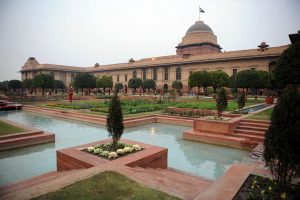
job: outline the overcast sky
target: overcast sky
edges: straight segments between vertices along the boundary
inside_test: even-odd
[[[186,31],[198,18],[199,3],[206,12],[200,16],[202,20],[211,27],[218,39],[219,45],[226,51],[254,48],[263,41],[267,42],[271,47],[289,44],[288,34],[297,32],[300,28],[300,0],[204,0],[198,1],[192,0],[71,0],[0,0],[0,81],[20,78],[19,70],[29,57],[35,57],[40,63],[59,64],[74,66],[92,66],[97,62],[102,64],[126,63],[131,57],[137,60],[142,58],[175,54],[175,46],[180,42]]]

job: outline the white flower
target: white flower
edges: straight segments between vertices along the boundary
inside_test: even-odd
[[[124,150],[124,153],[132,152],[133,150],[134,149],[130,147],[126,147],[122,150]]]
[[[103,150],[100,148],[98,148],[94,150],[94,153],[97,154],[101,153]]]
[[[116,158],[118,156],[116,152],[111,152],[108,154],[108,158]]]
[[[87,150],[88,152],[93,153],[95,149],[94,147],[88,147]]]
[[[136,144],[137,145],[133,145],[133,149],[137,151],[140,151],[141,149],[141,147],[140,146]]]
[[[102,156],[107,157],[109,153],[109,151],[103,151],[99,154]]]
[[[124,154],[124,150],[123,149],[119,149],[115,152],[118,152],[116,153],[120,155]]]

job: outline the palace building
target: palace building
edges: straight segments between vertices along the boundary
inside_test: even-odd
[[[171,88],[172,82],[178,80],[182,82],[186,92],[189,88],[188,83],[189,76],[192,72],[205,70],[208,71],[215,71],[220,70],[225,72],[230,76],[233,74],[245,69],[272,71],[278,59],[284,50],[288,48],[288,45],[275,47],[269,47],[264,41],[255,49],[251,49],[235,51],[222,52],[222,49],[218,43],[217,37],[209,26],[202,21],[198,20],[188,29],[182,40],[176,47],[176,55],[146,58],[139,60],[130,59],[128,63],[122,63],[107,65],[101,65],[97,64],[91,67],[81,67],[52,64],[40,64],[34,57],[30,57],[22,67],[21,72],[22,80],[31,79],[37,74],[42,73],[49,74],[53,74],[55,79],[62,81],[68,86],[78,73],[86,72],[94,74],[97,78],[104,75],[108,76],[112,76],[114,84],[120,81],[125,87],[131,78],[136,77],[143,79],[152,79],[156,81],[157,88],[161,88],[166,87]]]

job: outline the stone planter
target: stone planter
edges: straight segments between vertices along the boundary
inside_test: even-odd
[[[266,97],[265,99],[265,103],[268,104],[273,104],[274,102],[274,97]]]

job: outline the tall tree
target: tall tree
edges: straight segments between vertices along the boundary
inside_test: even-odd
[[[276,81],[284,85],[300,85],[300,42],[299,42],[295,44],[294,44],[284,51],[277,63],[273,72]]]
[[[264,158],[266,162],[266,166],[270,167],[271,171],[274,176],[276,180],[280,185],[284,186],[291,182],[296,176],[300,176],[300,108],[300,96],[295,87],[288,88],[279,98],[276,106],[275,106],[272,114],[270,126],[265,135],[264,146]]]
[[[124,130],[123,117],[121,105],[120,101],[118,97],[117,92],[115,92],[114,96],[111,101],[109,106],[107,118],[107,124],[106,122],[107,129],[109,133],[109,136],[112,137],[112,145],[114,150],[116,151],[117,145],[117,143],[120,139],[122,135]]]
[[[44,95],[45,88],[46,89],[54,88],[53,87],[54,81],[54,77],[52,75],[46,74],[39,74],[35,76],[33,80],[33,84],[35,88],[42,88],[42,94]]]
[[[89,88],[94,88],[95,86],[95,80],[94,76],[88,73],[81,73],[77,74],[74,80],[74,85],[76,88],[80,88],[82,90],[82,94],[83,94],[83,90],[86,88],[91,89]]]
[[[212,86],[214,90],[214,93],[216,93],[217,88],[222,87],[228,87],[229,85],[229,75],[226,73],[222,71],[212,71],[214,72],[209,72],[211,73],[212,81]]]
[[[217,115],[219,119],[221,116],[222,112],[226,110],[228,105],[227,96],[226,92],[224,88],[220,88],[217,93],[216,98]]]
[[[143,82],[142,79],[138,78],[131,78],[128,83],[128,87],[134,89],[133,93],[135,94],[136,88],[139,88],[143,86]]]

